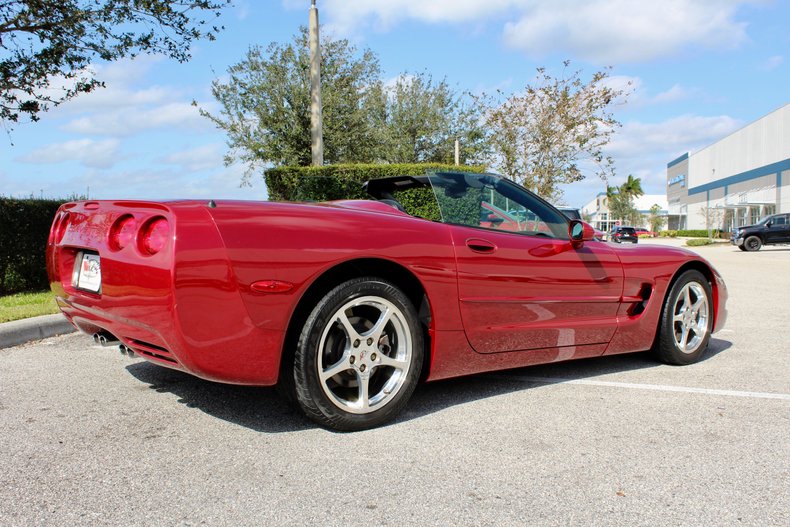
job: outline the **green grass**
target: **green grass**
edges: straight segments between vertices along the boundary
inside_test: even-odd
[[[6,296],[0,296],[0,323],[23,319],[42,315],[58,313],[59,311],[51,291],[36,293],[23,293]]]

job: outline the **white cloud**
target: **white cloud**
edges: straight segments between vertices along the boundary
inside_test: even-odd
[[[681,153],[694,150],[710,144],[741,127],[741,122],[728,116],[720,116],[708,117],[692,115],[683,115],[658,123],[642,123],[634,121],[625,123],[607,149],[614,156],[620,158],[632,157],[637,158],[657,154],[666,157],[666,163]]]
[[[718,49],[736,47],[746,39],[746,24],[736,18],[738,7],[759,0],[664,0],[660,2],[639,2],[632,0],[392,0],[373,2],[369,0],[325,0],[320,7],[332,30],[345,35],[359,33],[361,28],[373,27],[381,31],[386,31],[402,21],[413,20],[429,24],[499,22],[504,19],[503,35],[506,43],[531,55],[538,56],[555,53],[577,57],[597,63],[639,62],[672,55],[687,47],[694,46]]]
[[[324,0],[319,7],[322,14],[327,19],[333,30],[344,34],[355,33],[357,29],[371,23],[379,30],[386,30],[403,21],[412,19],[428,23],[453,23],[475,21],[498,14],[514,6],[526,3],[522,0],[393,0],[381,1],[359,0]],[[293,4],[303,8],[304,3]]]
[[[162,163],[180,166],[183,170],[192,172],[206,170],[221,168],[223,165],[223,146],[217,143],[213,143],[171,153],[157,160]]]
[[[171,102],[157,106],[120,108],[115,110],[102,113],[98,112],[74,119],[67,123],[62,128],[66,131],[76,133],[95,135],[107,135],[116,137],[127,136],[146,130],[171,127],[195,131],[207,131],[212,129],[210,122],[199,115],[198,109],[187,102]],[[207,107],[208,103],[200,106]]]
[[[550,53],[568,53],[593,62],[608,63],[639,62],[673,54],[690,45],[712,48],[733,48],[746,38],[745,23],[734,20],[738,1],[700,2],[696,0],[664,0],[660,2],[635,2],[631,0],[596,0],[582,1],[566,0],[558,2],[528,2],[518,21],[506,23],[504,33],[507,43],[532,55],[544,55]]]
[[[104,169],[112,167],[119,158],[119,141],[115,139],[97,141],[89,139],[79,139],[61,143],[51,144],[37,149],[15,159],[18,161],[35,164],[52,164],[72,161],[76,161],[87,167]]]
[[[657,103],[668,103],[686,99],[692,96],[697,91],[685,88],[679,84],[675,84],[669,89],[659,93],[652,98],[652,102]]]
[[[641,178],[645,192],[649,194],[664,192],[666,183],[666,164],[685,152],[692,153],[711,144],[735,131],[743,124],[739,121],[726,115],[714,116],[683,115],[655,123],[646,123],[635,121],[625,122],[605,151],[616,159],[618,178],[609,184],[619,184],[629,173]]]
[[[213,171],[197,174],[176,169],[164,169],[140,168],[127,170],[107,171],[88,170],[67,180],[59,182],[59,187],[65,189],[77,189],[81,192],[89,185],[91,199],[150,199],[154,200],[175,199],[241,199],[264,200],[267,196],[262,179],[252,180],[252,187],[240,187],[243,166],[220,167]]]
[[[766,71],[770,71],[774,70],[778,68],[782,65],[784,61],[784,57],[780,55],[776,55],[771,57],[766,60],[760,65],[760,69]]]

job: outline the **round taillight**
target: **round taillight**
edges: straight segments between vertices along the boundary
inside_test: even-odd
[[[109,242],[112,249],[117,250],[121,250],[130,244],[134,238],[137,225],[137,223],[134,217],[130,215],[124,215],[116,220],[111,229]]]
[[[160,217],[151,220],[142,228],[139,241],[141,250],[144,254],[153,255],[161,251],[166,245],[169,234],[169,222],[164,218]]]

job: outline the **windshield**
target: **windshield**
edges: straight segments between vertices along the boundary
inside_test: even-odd
[[[774,217],[772,216],[768,216],[764,218],[756,225],[764,226],[762,225],[764,225]]]
[[[567,238],[568,226],[567,219],[545,202],[517,185],[500,177],[486,174],[438,173],[427,176],[437,201],[442,222],[447,223],[516,233],[526,235],[535,235],[558,238]]]

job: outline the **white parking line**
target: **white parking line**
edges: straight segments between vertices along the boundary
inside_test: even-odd
[[[691,393],[722,396],[785,400],[790,401],[790,394],[713,389],[676,386],[618,382],[563,378],[502,375],[492,375],[486,376],[493,379],[546,384],[571,384],[645,390],[669,392]]]

